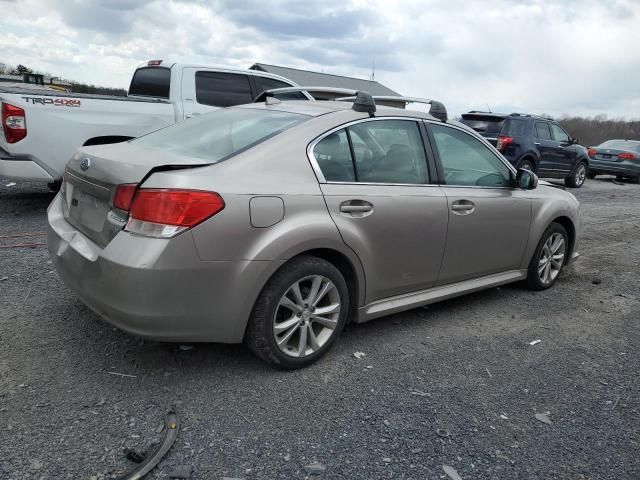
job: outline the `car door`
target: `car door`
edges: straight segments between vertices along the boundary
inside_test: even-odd
[[[250,103],[253,99],[249,75],[215,70],[191,68],[183,69],[182,92],[184,115],[186,119],[218,108]]]
[[[557,169],[556,152],[556,142],[552,137],[548,122],[540,121],[535,121],[534,128],[535,144],[540,154],[540,157],[537,172],[542,175],[546,173],[551,173]]]
[[[449,219],[446,245],[438,284],[447,284],[487,275],[519,269],[527,245],[531,219],[531,202],[525,191],[512,188],[514,174],[502,158],[477,137],[459,128],[441,123],[428,122],[428,126],[436,159],[443,184],[442,188],[447,198],[448,214]]]
[[[550,123],[552,135],[556,143],[557,165],[557,169],[559,172],[568,174],[574,168],[574,161],[576,154],[575,147],[571,141],[570,137],[558,124]]]
[[[326,134],[311,146],[310,157],[318,176],[328,209],[344,241],[360,258],[366,277],[366,302],[429,288],[435,284],[443,256],[447,226],[447,201],[440,187],[430,182],[427,156],[423,140],[426,131],[419,120],[377,118],[361,120]]]

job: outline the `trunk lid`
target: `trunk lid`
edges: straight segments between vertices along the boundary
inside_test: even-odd
[[[128,213],[113,207],[113,198],[118,185],[128,183],[139,184],[152,170],[196,167],[205,164],[202,160],[186,157],[157,150],[142,148],[130,143],[126,143],[85,147],[81,148],[67,164],[61,190],[64,214],[68,222],[93,241],[102,247],[106,246],[124,226],[128,218]]]
[[[625,150],[615,149],[599,148],[595,147],[596,154],[593,158],[597,160],[612,162],[620,162],[623,160],[618,157],[619,154],[624,153],[634,153]]]

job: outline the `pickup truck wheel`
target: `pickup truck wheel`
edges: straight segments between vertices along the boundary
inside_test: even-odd
[[[588,171],[587,165],[584,161],[580,161],[574,170],[569,176],[565,178],[565,186],[572,188],[580,188],[584,184]]]
[[[292,369],[304,367],[316,361],[328,351],[341,334],[349,313],[349,297],[347,284],[339,270],[332,264],[320,258],[309,256],[301,256],[288,263],[272,276],[257,299],[251,315],[245,336],[245,342],[254,353],[263,360],[279,368]]]
[[[52,182],[49,182],[47,185],[49,189],[53,192],[57,193],[60,190],[61,186],[61,180],[56,180]]]

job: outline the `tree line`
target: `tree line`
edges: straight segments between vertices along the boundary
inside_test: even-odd
[[[613,139],[619,139],[640,140],[640,120],[608,119],[606,115],[598,115],[594,117],[567,116],[557,119],[562,126],[572,137],[577,138],[580,144],[588,147],[598,145],[606,140]]]

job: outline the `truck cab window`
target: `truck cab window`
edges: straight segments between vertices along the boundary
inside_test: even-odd
[[[220,72],[198,71],[195,76],[196,96],[197,102],[201,104],[220,107],[225,107],[251,103],[253,99],[248,76],[240,74],[236,74]]]

